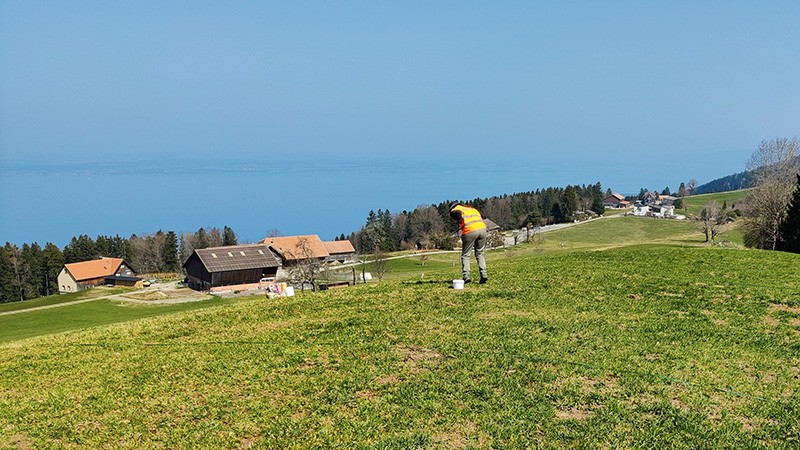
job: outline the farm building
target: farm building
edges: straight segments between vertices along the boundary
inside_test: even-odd
[[[129,287],[140,288],[144,287],[143,281],[140,277],[128,276],[113,275],[104,278],[104,283],[109,286],[125,286]]]
[[[345,239],[346,240],[334,241],[325,241],[323,243],[330,256],[325,261],[332,262],[346,263],[349,262],[356,262],[357,258],[355,249],[350,241]]]
[[[135,277],[135,272],[131,269],[130,265],[120,258],[105,258],[75,263],[65,264],[58,276],[59,292],[62,293],[74,292],[105,283],[106,277],[122,277],[139,279]],[[134,285],[137,281],[133,281]]]
[[[187,275],[189,287],[196,290],[210,290],[214,287],[257,283],[264,278],[275,278],[281,263],[267,245],[256,244],[254,245],[244,245],[217,247],[195,250],[183,265]]]
[[[272,237],[261,240],[259,244],[268,245],[279,257],[282,264],[278,271],[277,276],[278,279],[284,279],[288,278],[290,269],[294,266],[301,263],[312,261],[322,263],[331,256],[327,250],[322,240],[316,235],[302,235],[299,236]]]
[[[610,196],[606,197],[603,201],[604,206],[610,208],[625,208],[630,207],[630,202],[626,201],[622,195],[615,193]]]
[[[500,231],[500,226],[494,222],[487,218],[484,218],[483,220],[486,226],[487,232],[491,233],[495,231],[498,232]]]

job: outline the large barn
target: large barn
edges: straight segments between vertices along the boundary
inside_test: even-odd
[[[214,287],[257,283],[264,278],[275,278],[281,263],[267,245],[256,244],[254,245],[244,245],[217,247],[195,250],[183,265],[187,274],[189,287],[198,290],[210,290]]]

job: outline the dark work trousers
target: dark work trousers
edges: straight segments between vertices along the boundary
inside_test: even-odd
[[[461,256],[463,280],[471,279],[470,268],[470,257],[474,247],[481,278],[488,278],[484,254],[486,247],[488,234],[485,228],[467,233],[461,236],[462,246],[462,258]]]

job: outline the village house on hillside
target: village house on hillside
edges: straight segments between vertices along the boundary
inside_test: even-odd
[[[623,196],[617,193],[615,193],[610,196],[606,197],[603,201],[604,206],[608,208],[625,208],[630,207],[630,202],[626,201]]]
[[[216,247],[195,250],[183,265],[187,275],[189,288],[200,290],[211,290],[217,287],[236,285],[256,284],[264,280],[274,280],[281,264],[276,256],[267,245],[243,245]]]
[[[684,215],[675,214],[675,209],[674,202],[678,198],[666,195],[659,195],[649,191],[642,200],[635,202],[633,216],[642,216],[662,218],[681,219],[685,219]]]
[[[271,237],[263,239],[258,244],[268,245],[278,256],[281,262],[281,266],[278,270],[277,279],[286,279],[290,276],[289,272],[293,266],[304,262],[308,262],[312,261],[320,264],[326,260],[331,256],[322,240],[316,235],[302,235],[298,236]]]
[[[323,243],[330,256],[326,260],[326,262],[350,263],[357,262],[357,258],[356,251],[351,242],[345,239],[346,240],[334,241],[324,241]]]
[[[102,284],[123,285],[141,287],[142,280],[136,276],[130,265],[121,258],[108,258],[104,257],[99,259],[75,263],[65,264],[58,276],[59,293],[75,292]]]

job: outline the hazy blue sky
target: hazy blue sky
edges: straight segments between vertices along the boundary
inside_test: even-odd
[[[494,158],[556,154],[576,160],[598,154],[633,162],[703,153],[742,160],[762,139],[799,134],[800,119],[800,1],[738,1],[432,2],[320,1],[316,2],[0,1],[0,162],[79,160],[142,157],[201,158],[228,153],[263,160],[274,154],[334,155],[345,158],[384,152],[395,157],[479,155]]]

